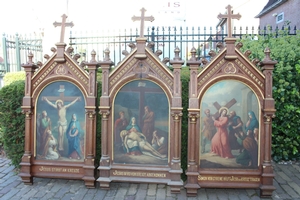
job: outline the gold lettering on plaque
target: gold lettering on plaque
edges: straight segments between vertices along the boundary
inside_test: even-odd
[[[131,172],[121,171],[115,170],[113,173],[113,175],[118,176],[134,176],[149,177],[161,178],[165,178],[166,176],[166,174],[164,173],[156,173],[148,172],[150,173],[144,172]]]
[[[39,171],[44,172],[62,172],[67,173],[65,172],[70,173],[80,173],[80,169],[73,168],[69,168],[53,167],[47,167],[41,166],[40,168],[39,166]]]
[[[228,176],[224,176],[220,177],[216,176],[203,176],[199,175],[198,177],[198,181],[218,181],[235,182],[260,182],[260,178],[254,177],[244,177]]]

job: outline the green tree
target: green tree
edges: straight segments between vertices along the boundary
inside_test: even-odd
[[[295,160],[300,158],[300,145],[299,147],[300,139],[300,96],[299,92],[300,82],[300,34],[294,35],[288,35],[285,30],[278,33],[270,33],[264,36],[247,36],[240,40],[243,44],[242,51],[249,49],[252,53],[249,59],[257,58],[261,60],[264,58],[264,54],[263,50],[268,46],[271,50],[271,57],[278,62],[275,66],[273,73],[273,97],[275,101],[276,116],[273,120],[272,129],[272,156],[275,161],[286,160]]]

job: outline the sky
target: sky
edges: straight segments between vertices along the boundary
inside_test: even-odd
[[[0,32],[8,34],[23,34],[27,33],[40,35],[39,34],[43,33],[44,40],[51,42],[53,44],[59,41],[60,35],[60,28],[52,26],[54,21],[61,22],[63,13],[68,16],[67,22],[73,22],[72,31],[81,31],[85,32],[105,30],[119,30],[131,28],[139,28],[140,22],[133,22],[131,19],[133,15],[140,16],[140,9],[144,7],[147,10],[145,14],[147,16],[151,15],[156,19],[152,22],[145,22],[145,27],[154,26],[164,26],[201,27],[208,26],[215,27],[219,21],[217,17],[218,13],[226,13],[226,5],[232,5],[234,14],[240,13],[242,18],[233,22],[237,27],[246,25],[250,26],[258,26],[259,20],[254,18],[261,11],[269,0],[209,0],[205,1],[201,0],[127,0],[58,0],[53,0],[49,1],[45,0],[12,0],[1,2],[1,8],[7,7],[1,10],[0,15]],[[65,38],[67,38],[70,28],[67,28]]]

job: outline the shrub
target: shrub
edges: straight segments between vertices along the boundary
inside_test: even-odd
[[[22,112],[21,106],[22,104],[22,99],[24,95],[24,90],[25,84],[23,80],[19,80],[12,83],[8,85],[3,87],[0,91],[0,119],[1,117],[0,123],[2,138],[2,140],[7,157],[11,159],[12,165],[18,167],[22,156],[24,152],[25,126],[25,118]]]
[[[6,73],[3,79],[4,81],[4,85],[8,85],[16,81],[21,80],[25,80],[25,73],[24,71],[21,71],[17,72],[10,72]]]
[[[300,158],[300,134],[299,136],[300,128],[300,93],[299,95],[300,85],[300,34],[293,36],[286,34],[283,30],[279,35],[271,34],[264,36],[258,36],[258,40],[255,40],[251,37],[246,37],[241,40],[243,44],[243,50],[250,49],[252,52],[251,58],[258,58],[262,60],[265,56],[263,51],[265,47],[269,47],[271,51],[271,57],[278,62],[275,67],[273,73],[273,97],[275,101],[276,116],[273,120],[272,127],[273,128],[272,135],[272,156],[275,161],[288,160],[295,160]]]

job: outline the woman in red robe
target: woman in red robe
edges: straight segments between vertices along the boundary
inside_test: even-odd
[[[216,133],[213,137],[211,143],[211,152],[216,154],[224,158],[234,158],[234,156],[232,155],[229,143],[228,132],[227,128],[228,124],[228,120],[229,120],[227,116],[228,110],[226,107],[222,107],[219,111],[220,115],[218,119],[216,119],[213,117],[215,127],[218,129]]]

